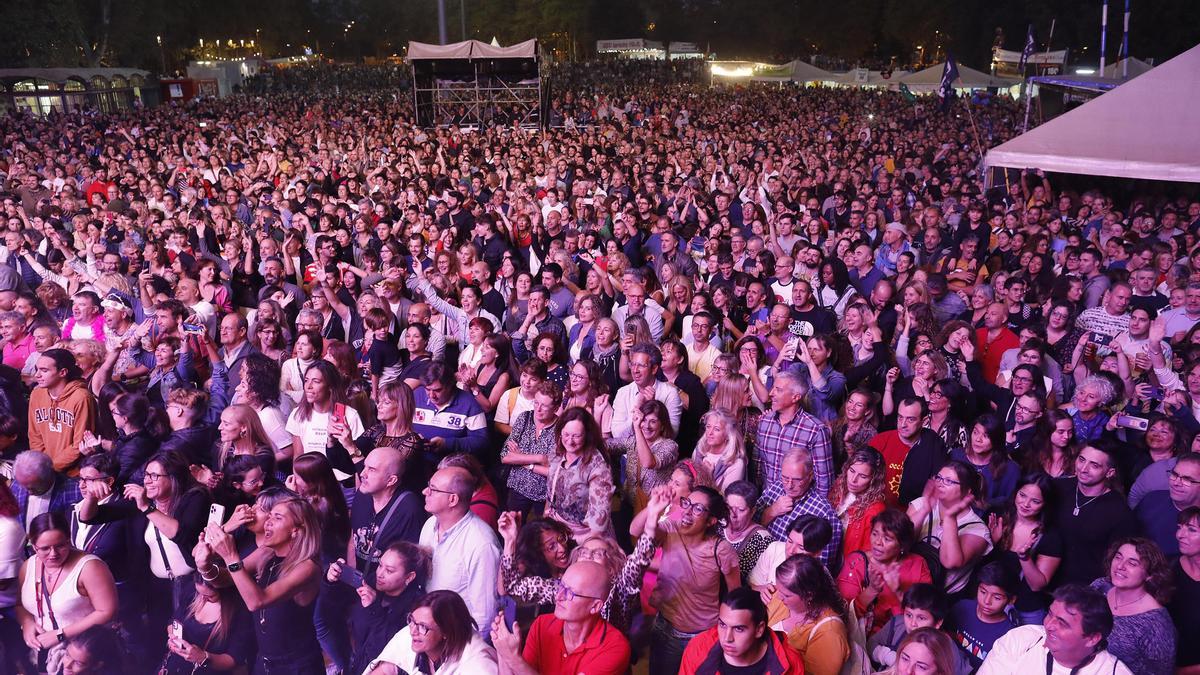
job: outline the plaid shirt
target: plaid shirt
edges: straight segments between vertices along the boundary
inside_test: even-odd
[[[803,410],[799,410],[791,422],[785,425],[778,422],[778,411],[768,411],[761,416],[756,435],[756,446],[758,464],[759,484],[764,486],[780,483],[783,457],[793,448],[801,447],[809,451],[813,461],[816,491],[822,495],[828,494],[833,482],[833,468],[831,434],[828,426],[812,415]]]
[[[819,517],[828,521],[832,529],[832,537],[829,543],[820,553],[819,558],[828,569],[834,569],[842,546],[843,528],[840,518],[828,500],[814,484],[808,491],[795,502],[791,512],[777,517],[767,525],[768,532],[778,541],[786,540],[788,527],[802,515],[810,515]],[[776,480],[764,491],[756,504],[755,510],[759,515],[785,492],[781,482]]]

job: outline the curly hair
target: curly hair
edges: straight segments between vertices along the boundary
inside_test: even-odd
[[[1124,537],[1113,542],[1109,547],[1105,557],[1106,579],[1111,582],[1111,569],[1114,558],[1122,547],[1128,545],[1133,547],[1146,574],[1143,584],[1145,591],[1163,606],[1169,603],[1174,590],[1174,580],[1171,565],[1159,546],[1153,541],[1144,537]]]
[[[243,363],[244,372],[242,380],[246,385],[250,398],[261,407],[278,407],[280,403],[280,389],[281,367],[278,362],[260,353],[251,353],[244,358]]]
[[[886,461],[880,452],[872,447],[867,446],[850,454],[844,464],[830,491],[829,498],[830,503],[836,506],[842,503],[849,493],[847,486],[847,475],[850,468],[858,464],[865,464],[869,466],[872,474],[870,482],[864,492],[857,497],[849,509],[849,519],[854,520],[860,519],[868,508],[877,503],[885,502],[889,493],[886,484]]]
[[[515,563],[523,575],[547,578],[554,578],[559,575],[554,573],[551,562],[543,554],[543,536],[548,533],[558,536],[568,549],[572,540],[570,531],[564,524],[552,519],[538,519],[525,523],[518,532],[514,556]]]

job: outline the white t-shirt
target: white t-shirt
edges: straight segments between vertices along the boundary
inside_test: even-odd
[[[967,509],[957,516],[960,542],[964,536],[973,535],[981,538],[987,543],[980,560],[992,550],[990,531],[981,518],[972,509]],[[939,549],[943,531],[939,501],[934,501],[931,515],[917,525],[916,531],[917,539],[922,540],[932,535],[930,543]],[[962,567],[946,570],[945,590],[949,593],[955,593],[962,590],[967,584],[975,566],[979,563],[979,559]],[[912,501],[910,508],[923,509],[926,499],[922,496]],[[932,532],[929,531],[932,523]]]
[[[327,456],[328,429],[330,422],[330,414],[313,410],[309,420],[301,421],[298,417],[300,408],[293,410],[287,421],[286,432],[301,439],[301,452],[316,452]],[[358,412],[350,406],[346,406],[345,412],[346,420],[352,438],[357,439],[365,430]],[[342,481],[349,479],[350,475],[335,469],[334,473],[337,480]]]

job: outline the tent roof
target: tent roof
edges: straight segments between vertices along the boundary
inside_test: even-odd
[[[1103,73],[1104,77],[1122,79],[1123,68],[1122,64],[1127,61],[1128,65],[1127,71],[1129,79],[1145,73],[1151,70],[1154,67],[1150,64],[1134,57],[1130,57],[1106,66]]]
[[[802,60],[796,59],[788,64],[792,66],[792,80],[798,82],[808,82],[833,81],[838,77],[834,74],[812,65]]]
[[[828,77],[824,80],[848,86],[884,86],[897,84],[909,72],[899,70],[893,71],[890,78],[883,78],[882,71],[872,70],[868,71],[867,81],[861,82],[856,80],[856,70],[852,70],[842,73],[827,73]]]
[[[985,161],[986,165],[1017,168],[1034,167],[1056,172],[1173,181],[1200,182],[1200,81],[1195,75],[1200,70],[1200,45],[1097,98],[989,151]]]
[[[964,88],[995,87],[999,88],[1012,86],[1018,83],[1016,79],[997,77],[974,69],[959,63],[957,67],[959,72],[959,78],[954,82],[958,86]],[[899,78],[899,81],[910,87],[919,86],[940,86],[945,64],[941,63]]]
[[[471,40],[443,45],[438,45],[413,41],[409,43],[407,58],[411,60],[429,59],[484,59],[507,58],[534,58],[536,53],[536,39],[531,39],[506,47],[495,46],[478,40]]]

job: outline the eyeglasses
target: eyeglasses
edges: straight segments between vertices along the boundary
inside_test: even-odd
[[[555,597],[557,598],[561,596],[565,601],[569,602],[579,597],[597,600],[603,599],[599,597],[587,595],[579,593],[567,586],[560,580],[555,580]]]
[[[685,512],[689,512],[697,516],[702,515],[710,509],[706,505],[692,501],[688,498],[684,497],[679,502],[680,506]]]
[[[931,399],[935,397],[941,398],[945,397],[944,393],[940,390],[934,389],[927,392],[927,398]]]
[[[943,485],[961,485],[960,481],[948,478],[939,474],[934,477],[937,483]]]
[[[1193,487],[1200,483],[1200,481],[1189,476],[1183,475],[1172,469],[1168,474],[1169,478],[1180,482],[1189,487]]]
[[[432,486],[433,485],[428,485],[425,489],[426,491],[431,492],[440,493],[449,495],[456,494],[455,492],[440,489]]]
[[[1041,409],[1034,409],[1024,406],[1020,404],[1016,404],[1016,409],[1020,412],[1030,415],[1036,415],[1041,413]]]
[[[157,481],[166,477],[166,474],[156,473],[146,471],[143,475],[144,477],[144,481]]]
[[[786,486],[801,485],[809,479],[806,477],[795,477],[781,476],[780,482]]]
[[[435,627],[430,625],[425,624],[415,621],[412,614],[410,613],[407,619],[407,623],[411,630],[412,634],[417,635],[424,635],[429,633]]]
[[[1024,382],[1032,382],[1032,377],[1025,375],[1012,375],[1012,381],[1015,382],[1019,381]]]

